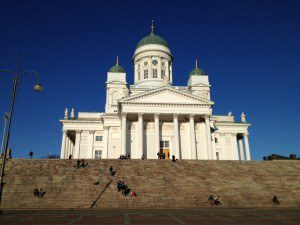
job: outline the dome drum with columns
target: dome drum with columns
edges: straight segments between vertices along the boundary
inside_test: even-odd
[[[144,157],[150,159],[157,159],[158,153],[166,159],[170,159],[174,155],[177,159],[212,160],[251,160],[248,136],[248,129],[250,124],[246,122],[246,114],[242,113],[240,122],[236,122],[231,112],[226,115],[214,115],[212,111],[214,104],[211,100],[209,79],[205,71],[199,68],[197,59],[194,67],[190,73],[184,74],[187,78],[187,86],[173,86],[173,76],[172,69],[173,57],[166,41],[154,33],[154,25],[152,21],[151,32],[138,43],[133,56],[134,70],[134,84],[128,85],[126,79],[126,71],[121,66],[117,57],[116,64],[110,68],[107,74],[105,112],[79,112],[76,118],[73,114],[71,119],[66,109],[64,119],[60,120],[63,127],[63,132],[61,150],[61,158],[67,158],[71,155],[75,158],[96,158],[109,159],[118,158],[122,155],[130,155],[132,159],[140,159]]]

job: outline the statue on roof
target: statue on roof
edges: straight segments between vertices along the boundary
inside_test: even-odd
[[[246,114],[245,116],[244,112],[242,112],[241,117],[241,122],[246,122]]]
[[[68,110],[69,109],[65,108],[64,113],[64,119],[68,119]]]
[[[71,119],[74,119],[75,117],[75,115],[74,108],[72,108],[70,116]]]

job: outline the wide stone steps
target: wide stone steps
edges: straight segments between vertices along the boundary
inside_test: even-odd
[[[93,208],[119,208],[174,207],[202,207],[209,194],[220,195],[223,203],[223,207],[272,207],[271,199],[274,195],[278,195],[282,207],[300,207],[300,161],[186,161],[179,161],[175,163],[165,160],[85,160],[88,164],[85,168],[75,169],[76,160],[37,160],[9,159],[7,165],[4,179],[3,208],[90,208],[93,203]],[[137,192],[138,197],[126,197],[117,192],[116,184],[119,179],[123,180],[133,191]],[[33,196],[33,188],[41,188],[46,192],[43,198]],[[115,178],[110,178],[108,172],[111,165],[117,171]],[[99,185],[93,184],[99,181]]]

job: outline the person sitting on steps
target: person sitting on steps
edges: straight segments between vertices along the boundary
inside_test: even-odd
[[[117,184],[118,193],[119,192],[122,190],[123,186],[122,182],[120,179]]]
[[[277,196],[274,196],[272,200],[275,205],[280,205],[280,203]]]
[[[113,171],[113,167],[111,165],[109,168],[109,174],[112,178],[113,176],[114,178],[116,171]]]
[[[76,165],[73,167],[76,167],[78,170],[80,167],[80,162],[79,158],[76,162]]]
[[[72,155],[70,153],[69,158],[70,161],[72,159]]]
[[[137,195],[135,192],[131,191],[130,193],[130,197],[136,197]]]
[[[35,188],[33,192],[35,197],[36,195],[39,199],[39,197],[43,197],[46,192],[42,192],[44,191],[41,189],[40,190],[37,188]]]
[[[172,155],[172,162],[176,162],[175,155]]]
[[[218,196],[215,198],[214,199],[213,205],[222,205],[221,201],[219,196]]]
[[[86,167],[88,163],[85,163],[84,159],[82,159],[81,162],[80,168],[81,166],[82,168]]]

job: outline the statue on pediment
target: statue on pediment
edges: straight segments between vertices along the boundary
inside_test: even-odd
[[[72,108],[70,116],[71,119],[74,119],[75,117],[75,115],[74,108]]]
[[[241,122],[246,122],[246,114],[245,116],[244,112],[242,112],[241,117]]]
[[[68,110],[69,109],[65,108],[64,113],[64,119],[68,119]]]

